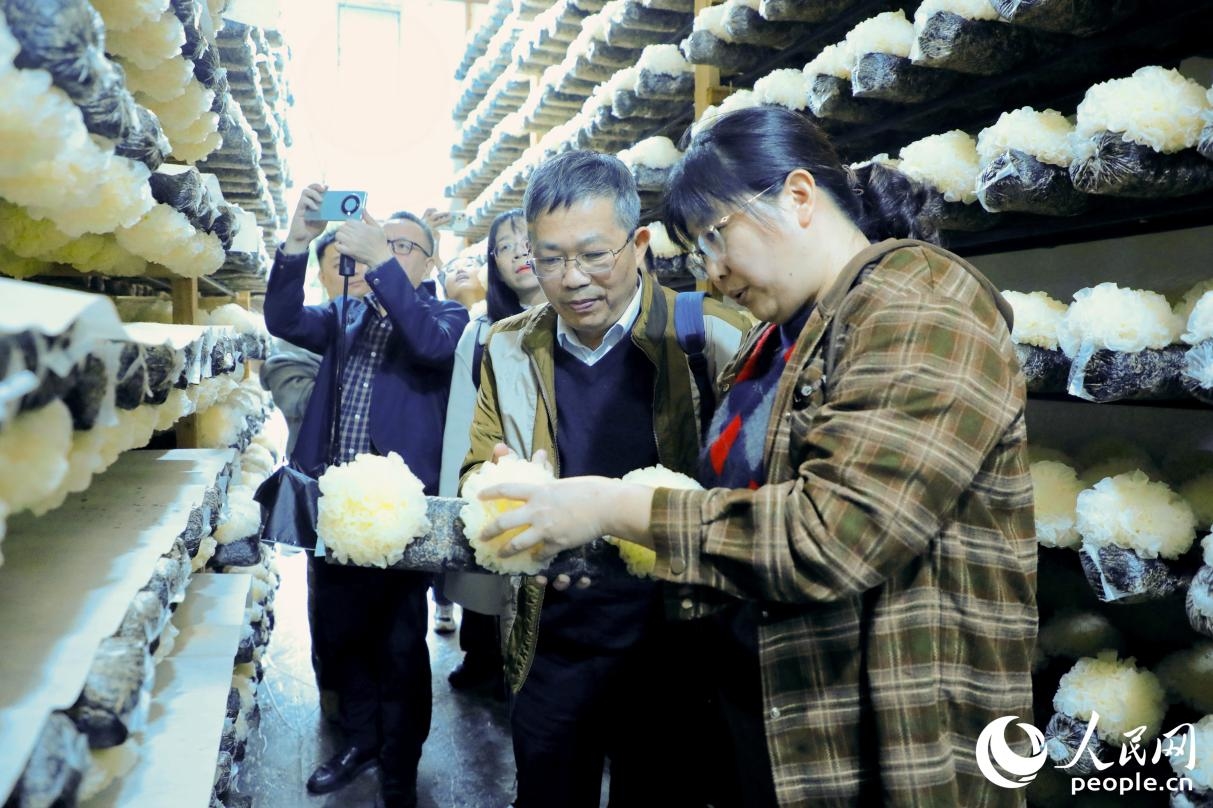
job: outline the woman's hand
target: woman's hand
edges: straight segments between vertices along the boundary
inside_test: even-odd
[[[283,253],[290,255],[296,255],[308,252],[311,241],[324,231],[327,222],[316,220],[309,220],[306,216],[320,209],[323,196],[328,187],[320,183],[312,183],[303,189],[289,227],[288,234],[283,246]]]
[[[545,485],[526,483],[504,483],[484,490],[479,496],[483,499],[503,498],[524,501],[524,505],[500,515],[484,529],[483,535],[494,536],[512,529],[527,526],[499,553],[505,558],[527,550],[542,541],[543,546],[536,558],[546,562],[559,552],[587,544],[605,534],[605,521],[598,505],[602,498],[602,490],[615,481],[602,477],[581,477],[561,480]]]
[[[507,483],[491,487],[480,494],[483,499],[504,498],[523,501],[524,505],[502,514],[484,529],[484,535],[497,535],[511,529],[525,527],[500,553],[506,557],[525,551],[542,542],[537,558],[544,562],[562,551],[581,547],[604,535],[619,535],[646,545],[652,541],[649,535],[649,513],[654,489],[604,477],[577,477],[557,480],[551,484]]]

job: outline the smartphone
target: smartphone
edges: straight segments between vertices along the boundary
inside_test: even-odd
[[[361,219],[367,194],[365,191],[339,191],[329,190],[324,193],[321,204],[318,210],[308,211],[305,218],[310,221],[342,221],[356,219]]]
[[[469,225],[469,218],[466,210],[451,211],[448,221],[438,226],[438,229],[449,230],[455,234],[462,234],[468,231]]]

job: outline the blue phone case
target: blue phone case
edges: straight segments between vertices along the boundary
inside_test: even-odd
[[[361,218],[367,194],[363,191],[335,191],[331,190],[325,192],[318,212],[310,212],[306,219],[314,221],[342,221]]]

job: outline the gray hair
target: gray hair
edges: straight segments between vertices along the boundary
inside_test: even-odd
[[[627,166],[615,156],[586,150],[576,150],[562,153],[546,161],[537,168],[530,178],[523,202],[527,224],[532,225],[538,217],[562,208],[568,208],[584,199],[604,198],[613,200],[618,224],[630,234],[639,226],[640,202],[634,178]]]

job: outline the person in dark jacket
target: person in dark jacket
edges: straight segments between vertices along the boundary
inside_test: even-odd
[[[287,457],[293,455],[301,424],[316,381],[321,359],[319,355],[276,338],[272,353],[260,369],[260,385],[271,393],[275,404],[284,416],[288,430]],[[320,695],[321,713],[330,721],[338,721],[337,694],[324,677],[323,666],[326,655],[323,640],[316,629],[320,622],[316,612],[316,578],[324,574],[315,567],[326,564],[323,557],[309,556],[308,573],[308,613],[311,638],[311,661]],[[318,279],[330,301],[342,295],[343,285],[338,266],[340,255],[334,247],[335,230],[327,230],[311,242],[318,266]]]
[[[455,348],[469,317],[462,305],[436,299],[421,283],[432,268],[433,238],[424,223],[412,215],[396,214],[382,226],[365,213],[363,219],[343,223],[336,232],[335,249],[358,262],[349,288],[362,299],[342,298],[321,306],[305,306],[303,285],[309,244],[324,228],[305,216],[319,207],[326,186],[314,184],[304,189],[287,237],[277,253],[267,288],[264,311],[267,326],[272,335],[323,356],[316,382],[301,424],[292,460],[302,471],[317,477],[333,462],[349,462],[362,453],[398,453],[431,494],[437,494],[445,411]],[[363,769],[379,760],[384,804],[390,808],[416,805],[416,770],[430,725],[432,693],[426,644],[428,575],[325,564],[317,589],[320,634],[333,653],[333,684],[339,695],[340,721],[347,741],[337,754],[317,768],[307,783],[311,793],[327,793],[342,787]],[[340,344],[344,353],[343,374],[336,378],[336,347]],[[341,399],[340,421],[333,428],[334,398]]]

